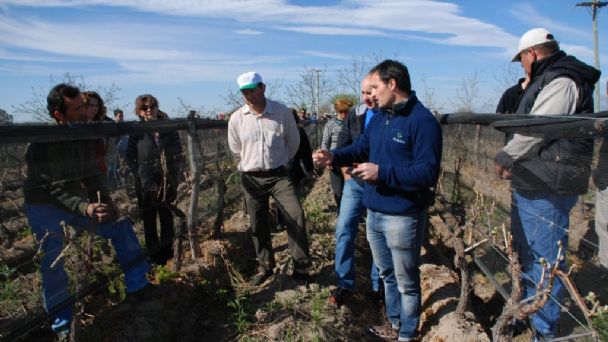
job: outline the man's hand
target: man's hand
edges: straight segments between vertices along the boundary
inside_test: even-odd
[[[495,172],[496,176],[500,179],[510,180],[512,177],[512,175],[510,169],[495,162],[494,164],[495,168]]]
[[[97,222],[104,222],[112,220],[116,218],[117,214],[116,210],[113,205],[109,205],[104,203],[92,203],[88,205],[86,212],[87,216],[91,218]]]
[[[322,150],[317,150],[312,154],[313,162],[316,164],[320,166],[326,167],[331,166],[331,165],[333,161],[333,156],[330,151]]]
[[[366,162],[368,163],[362,163],[357,165],[352,171],[351,175],[362,179],[365,181],[374,182],[378,180],[379,167],[377,164]]]
[[[340,168],[344,181],[351,179],[351,176],[348,171],[349,168],[347,167],[342,167]]]

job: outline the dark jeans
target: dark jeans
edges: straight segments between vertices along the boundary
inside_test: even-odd
[[[338,214],[340,210],[340,206],[342,195],[344,184],[344,179],[342,174],[340,168],[335,168],[331,170],[330,177],[330,183],[333,193],[334,198],[338,209]]]
[[[256,176],[246,173],[242,173],[242,183],[246,205],[250,218],[254,247],[260,268],[270,270],[274,268],[275,262],[272,246],[269,222],[269,201],[270,195],[274,198],[287,226],[288,240],[288,245],[294,264],[294,270],[303,271],[310,265],[309,244],[305,226],[303,210],[295,192],[292,182],[285,171],[277,174],[265,176]]]
[[[165,264],[173,255],[172,247],[174,234],[174,229],[173,214],[166,204],[158,200],[154,192],[144,192],[141,196],[141,214],[144,226],[144,234],[147,250],[152,260],[158,264]],[[157,228],[157,215],[160,220],[160,241],[159,238]]]

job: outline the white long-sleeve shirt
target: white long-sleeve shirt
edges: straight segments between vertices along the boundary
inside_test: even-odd
[[[238,170],[243,172],[252,171],[270,170],[286,164],[294,156],[298,149],[300,138],[295,121],[290,109],[278,102],[267,99],[267,103],[263,113],[259,115],[255,113],[246,104],[231,115],[228,125],[228,141],[231,151],[240,158]]]

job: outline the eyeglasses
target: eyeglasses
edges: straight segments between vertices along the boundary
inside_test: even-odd
[[[525,50],[520,53],[520,60],[524,55],[531,54],[534,50],[532,48],[529,48]]]
[[[157,108],[157,105],[145,105],[145,104],[140,107],[140,110],[145,111],[149,110],[148,109],[152,110]]]

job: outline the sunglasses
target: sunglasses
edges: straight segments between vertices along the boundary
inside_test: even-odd
[[[157,105],[145,105],[145,104],[140,107],[140,110],[147,111],[148,109],[152,110],[157,108]]]

